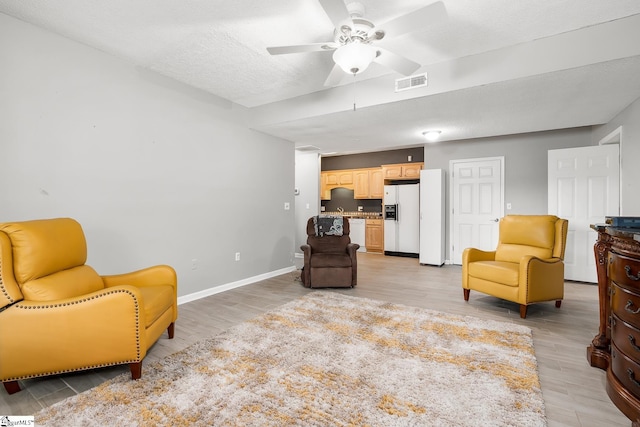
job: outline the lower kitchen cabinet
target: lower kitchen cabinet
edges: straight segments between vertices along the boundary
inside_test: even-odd
[[[366,219],[365,234],[365,244],[367,252],[377,252],[382,253],[384,249],[383,232],[383,219]]]

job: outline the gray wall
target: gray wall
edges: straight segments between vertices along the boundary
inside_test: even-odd
[[[593,134],[593,141],[595,145],[603,138],[620,127],[622,128],[621,137],[621,215],[630,216],[640,216],[640,197],[638,197],[638,191],[640,180],[640,167],[638,167],[638,159],[640,159],[640,97],[605,125],[595,127]]]
[[[294,255],[294,209],[284,210],[285,201],[294,206],[294,144],[250,130],[243,121],[243,108],[158,75],[141,70],[117,58],[0,14],[0,183],[0,222],[64,216],[75,217],[84,227],[89,249],[88,263],[102,274],[124,272],[158,263],[170,264],[178,271],[180,296],[191,294],[292,267]],[[236,252],[241,252],[241,261],[234,261]]]
[[[505,214],[547,214],[547,151],[552,149],[569,148],[593,145],[590,127],[570,129],[458,141],[450,141],[424,145],[425,169],[444,169],[447,173],[446,208],[448,225],[450,208],[449,197],[449,160],[504,156],[505,168],[505,203],[511,203],[512,210],[505,210]],[[449,228],[447,224],[447,259],[449,259],[449,250],[450,244]]]
[[[377,167],[383,164],[408,163],[411,162],[422,162],[424,158],[424,151],[422,147],[415,147],[413,148],[407,148],[349,155],[331,156],[324,156],[321,160],[321,170],[325,171],[362,168]],[[411,160],[408,160],[408,156],[411,156]]]
[[[317,152],[312,153],[296,152],[295,157],[295,185],[299,192],[295,197],[295,221],[296,225],[295,238],[295,250],[299,257],[303,256],[299,246],[306,244],[306,226],[308,218],[319,213],[320,185],[319,181],[320,171],[320,158]]]

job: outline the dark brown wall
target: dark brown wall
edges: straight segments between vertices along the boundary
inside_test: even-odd
[[[377,167],[383,164],[424,162],[424,148],[421,147],[402,149],[358,154],[337,156],[321,157],[321,171]],[[412,156],[412,160],[408,161],[408,156]]]

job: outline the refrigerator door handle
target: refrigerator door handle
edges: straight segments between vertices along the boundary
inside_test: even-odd
[[[396,222],[399,221],[399,206],[397,203],[395,206],[396,215],[395,216],[395,220]]]

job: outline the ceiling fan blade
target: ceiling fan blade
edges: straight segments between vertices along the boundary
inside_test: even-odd
[[[342,25],[348,25],[352,29],[354,28],[352,20],[349,12],[343,0],[318,0],[327,15],[330,19],[336,29],[340,29]]]
[[[384,31],[384,36],[389,38],[394,37],[423,29],[433,23],[441,22],[447,18],[447,11],[442,1],[438,1],[415,11],[393,19],[377,26],[370,33],[372,35],[380,31]]]
[[[332,69],[327,78],[324,84],[325,87],[330,87],[337,86],[341,81],[345,74],[343,70],[336,64]]]
[[[410,75],[419,69],[421,65],[400,55],[379,47],[375,47],[380,54],[374,59],[374,62],[378,63],[394,70],[406,76]]]
[[[328,42],[326,43],[316,43],[301,45],[280,46],[272,47],[267,47],[268,52],[272,55],[288,54],[295,53],[300,53],[320,51],[328,51],[333,50],[337,48],[337,44],[333,42]]]

